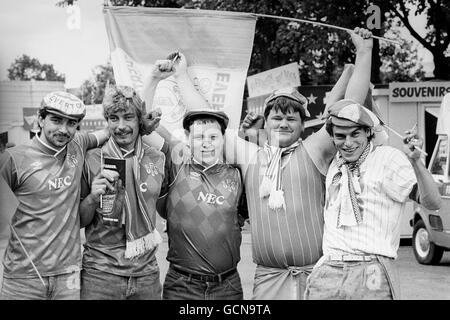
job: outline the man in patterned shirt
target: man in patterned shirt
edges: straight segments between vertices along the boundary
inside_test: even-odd
[[[85,106],[77,97],[65,92],[51,92],[42,100],[38,118],[41,133],[33,138],[31,145],[22,145],[7,149],[1,156],[0,179],[4,179],[19,201],[19,205],[11,221],[11,235],[5,253],[3,262],[4,268],[2,293],[3,299],[79,299],[79,275],[81,255],[78,208],[80,193],[79,182],[86,150],[95,147],[106,140],[108,136],[107,132],[81,133],[76,130],[85,114]]]
[[[103,102],[104,115],[112,137],[100,148],[91,150],[87,153],[83,173],[81,192],[82,203],[80,207],[81,225],[85,226],[86,240],[83,256],[83,269],[81,275],[81,300],[120,300],[124,299],[141,300],[161,300],[161,286],[156,255],[157,245],[163,240],[155,228],[156,216],[156,203],[165,179],[164,165],[166,160],[164,154],[143,142],[141,137],[143,121],[146,113],[145,105],[134,89],[127,87],[112,86],[107,88]],[[106,158],[122,160],[125,173],[119,183],[119,174],[115,171],[104,169]],[[118,214],[112,223],[112,216],[102,204],[101,198],[106,199],[111,192],[116,194],[116,200],[111,211]]]
[[[380,125],[378,118],[369,110],[352,100],[341,100],[330,107],[326,127],[336,146],[338,152],[331,164],[326,177],[326,194],[324,214],[323,256],[316,265],[307,282],[305,297],[311,299],[399,299],[399,284],[392,260],[396,259],[400,238],[400,223],[408,198],[419,201],[429,210],[439,210],[440,198],[437,186],[432,177],[421,161],[419,152],[414,146],[422,147],[422,141],[412,132],[408,132],[404,139],[403,153],[399,150],[389,146],[373,146],[372,139],[376,128]]]
[[[158,211],[167,221],[167,229],[169,244],[167,260],[171,263],[163,285],[163,299],[193,299],[197,300],[214,299],[235,300],[244,299],[240,278],[236,268],[240,258],[241,230],[243,219],[239,217],[238,212],[242,190],[242,182],[239,170],[223,162],[224,133],[229,121],[228,116],[223,112],[202,109],[189,111],[184,115],[183,126],[190,149],[183,148],[183,144],[161,127],[157,130],[165,139],[164,147],[169,171],[169,189],[167,194],[162,197],[166,202]],[[186,72],[186,61],[184,55],[180,54],[179,60],[174,64],[169,60],[161,60],[156,62],[151,81],[145,89],[146,100],[151,104],[157,83],[173,73],[182,92],[195,90]]]

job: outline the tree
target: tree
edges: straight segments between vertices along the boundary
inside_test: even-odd
[[[395,0],[385,1],[377,0],[378,4],[388,12],[391,18],[394,17],[399,19],[402,25],[406,27],[413,37],[422,45],[432,53],[435,67],[434,72],[435,78],[445,80],[450,80],[450,0]],[[416,29],[411,24],[408,18],[410,14],[418,15],[425,14],[427,18],[426,34],[423,38]]]
[[[8,76],[9,80],[35,80],[58,81],[65,81],[65,75],[60,73],[55,70],[53,64],[41,64],[36,58],[32,58],[24,54],[16,59],[15,60],[8,69]]]
[[[291,62],[299,63],[302,84],[326,84],[335,83],[342,70],[343,64],[353,62],[355,57],[350,38],[344,31],[333,29],[289,22],[283,20],[264,18],[257,19],[252,55],[248,74],[252,75]],[[137,1],[111,0],[107,3],[116,6],[177,7],[230,11],[236,11],[306,19],[332,24],[352,29],[358,26],[365,27],[369,15],[366,11],[373,1],[379,5],[382,13],[389,12],[391,2],[423,3],[427,0],[391,0],[385,3],[380,0],[323,0],[319,2],[314,0],[269,0],[147,0]],[[386,65],[386,57],[382,56],[383,52],[396,49],[380,46],[380,41],[374,41],[374,47],[373,52],[378,53],[372,55],[372,68],[371,79],[372,83],[379,83],[392,79],[392,72],[388,75],[382,72],[382,61]],[[392,14],[386,17],[382,14],[383,23],[381,28],[371,30],[376,36],[381,36],[395,25]],[[414,50],[410,54],[405,48],[402,52],[404,61],[411,59],[417,64],[417,48],[409,47]],[[407,79],[411,71],[403,68],[413,64],[400,63],[395,66],[395,74],[403,73]],[[449,0],[428,0],[440,2]]]
[[[404,82],[413,81],[420,81],[424,79],[425,75],[424,69],[420,58],[419,60],[417,49],[417,44],[415,44],[411,41],[409,42],[401,39],[399,35],[400,33],[399,29],[393,29],[386,35],[390,38],[396,38],[401,42],[401,46],[386,45],[386,43],[382,44],[380,49],[380,53],[382,64],[380,71],[381,71],[381,79],[383,83],[387,83],[395,81],[399,82],[404,81]]]
[[[112,85],[116,83],[115,82],[112,65],[109,61],[106,65],[98,65],[92,69],[92,74],[91,78],[83,82],[80,88],[82,101],[86,104],[98,104],[102,103],[105,91],[106,86],[108,83]]]

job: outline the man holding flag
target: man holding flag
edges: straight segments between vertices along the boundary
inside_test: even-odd
[[[336,150],[324,128],[304,141],[299,138],[304,128],[303,122],[308,113],[306,106],[306,99],[295,90],[279,90],[267,99],[265,114],[266,122],[265,129],[269,140],[267,146],[262,148],[238,138],[237,135],[227,133],[225,151],[227,160],[238,165],[241,169],[247,193],[252,234],[253,258],[257,265],[253,295],[254,299],[302,299],[307,277],[314,263],[320,258],[323,227],[323,209],[324,189],[323,180],[331,160]],[[351,36],[357,50],[355,71],[349,81],[346,96],[362,102],[366,96],[369,84],[372,43],[370,31],[356,29]],[[196,90],[185,90],[183,98],[188,108],[209,105]]]

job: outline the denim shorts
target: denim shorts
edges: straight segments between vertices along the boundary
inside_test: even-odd
[[[43,283],[38,277],[30,278],[9,278],[3,277],[3,280],[1,292],[1,299],[6,300],[80,300],[80,271],[74,271],[76,272],[52,276],[46,276],[42,277]]]
[[[376,259],[368,262],[359,261],[345,262],[324,260],[322,264],[314,268],[307,280],[305,295],[305,299],[310,300],[324,300],[328,299],[341,300],[393,300],[391,284],[386,270],[382,264]]]
[[[163,299],[168,300],[243,300],[243,292],[240,277],[237,271],[224,279],[222,282],[207,282],[196,279],[180,273],[170,267],[166,276],[163,287]]]
[[[142,276],[121,276],[94,269],[83,269],[81,273],[81,300],[160,300],[162,288],[160,281],[159,269],[155,272],[151,274]]]

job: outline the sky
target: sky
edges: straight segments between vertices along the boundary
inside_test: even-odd
[[[7,69],[15,59],[23,54],[36,58],[42,63],[53,64],[56,70],[66,75],[66,88],[79,87],[84,80],[90,78],[92,68],[100,64],[105,64],[109,57],[109,49],[102,11],[104,0],[79,0],[78,4],[80,8],[80,29],[70,30],[67,25],[71,17],[66,8],[56,7],[57,0],[21,0],[17,1],[5,0],[0,0],[0,80],[7,80]],[[420,17],[409,17],[419,33],[424,33],[425,19]],[[424,49],[419,54],[426,59],[430,60],[431,54]],[[406,30],[405,35],[410,34]]]
[[[79,0],[80,14],[81,21],[79,30],[70,30],[66,24],[71,16],[64,8],[55,6],[56,0],[22,0],[18,1],[0,0],[0,80],[7,80],[7,70],[13,61],[23,54],[36,58],[42,63],[53,64],[56,70],[66,75],[66,88],[79,87],[82,82],[90,77],[92,68],[100,64],[105,64],[109,57],[109,49],[102,11],[104,0]]]

